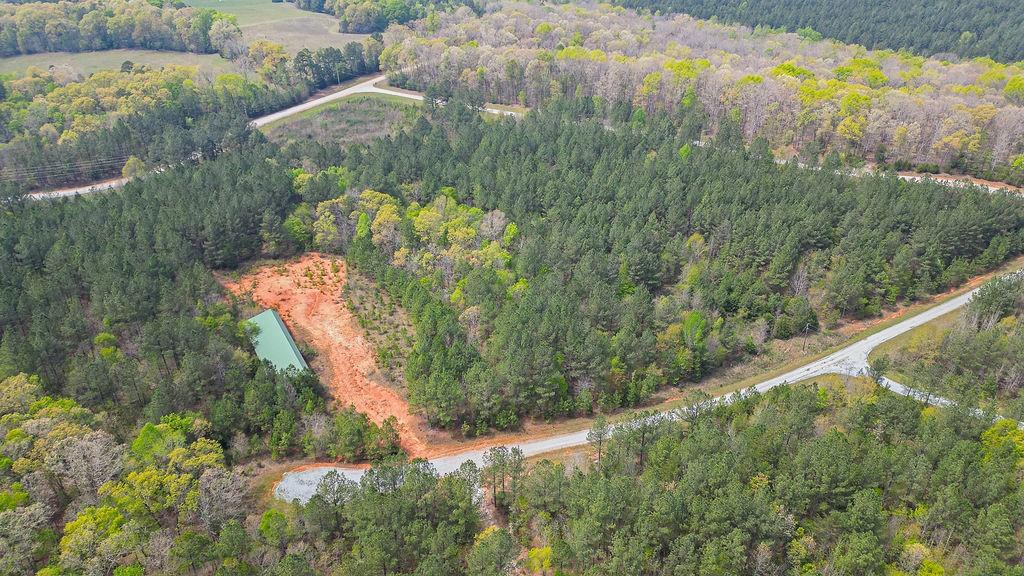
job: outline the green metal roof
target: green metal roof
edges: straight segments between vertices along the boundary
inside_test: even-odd
[[[268,309],[248,320],[259,328],[259,333],[254,339],[255,352],[261,360],[269,361],[277,370],[283,371],[292,368],[299,370],[306,370],[308,366],[302,357],[291,335],[277,311],[272,309]]]

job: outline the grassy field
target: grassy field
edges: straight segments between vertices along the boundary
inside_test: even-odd
[[[197,7],[210,8],[236,15],[247,45],[260,38],[283,44],[292,54],[305,47],[311,50],[329,46],[341,47],[350,42],[362,40],[367,35],[339,33],[338,19],[332,16],[300,10],[286,2],[274,3],[269,0],[190,0],[188,4]],[[236,65],[215,54],[206,54],[130,49],[75,53],[62,52],[34,54],[0,58],[0,74],[20,74],[29,66],[44,68],[67,65],[83,75],[106,69],[118,69],[125,60],[154,67],[175,64],[198,67],[201,73],[213,77],[221,73],[238,71]]]
[[[402,126],[410,124],[418,113],[418,103],[396,96],[362,94],[355,95],[311,109],[297,115],[277,121],[264,127],[263,131],[272,140],[279,142],[294,140],[338,141],[348,144],[369,142],[379,137],[391,134]]]
[[[293,17],[297,17],[308,13],[297,9],[291,4],[282,2],[276,3],[266,0],[186,0],[187,5],[199,8],[209,8],[235,15],[239,26],[245,26],[257,23],[274,22]]]
[[[282,44],[293,53],[303,48],[316,49],[329,46],[342,46],[349,42],[361,40],[365,35],[340,33],[338,19],[332,16],[300,10],[285,2],[274,3],[269,0],[188,0],[188,4],[195,7],[210,8],[236,15],[247,44],[258,39],[265,39]]]
[[[215,76],[222,73],[236,71],[235,65],[216,54],[197,54],[177,52],[133,49],[118,49],[105,51],[73,53],[62,52],[34,54],[0,58],[0,73],[7,73],[19,74],[24,72],[27,67],[34,66],[45,69],[51,66],[69,66],[80,74],[87,75],[99,70],[110,69],[119,69],[122,63],[127,60],[152,67],[159,67],[170,64],[193,66],[199,67],[200,73]]]

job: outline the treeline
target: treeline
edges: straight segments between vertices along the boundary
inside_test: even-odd
[[[230,455],[209,437],[210,423],[192,413],[174,413],[138,429],[122,441],[102,429],[103,417],[68,399],[47,397],[36,379],[21,375],[0,381],[0,542],[9,553],[0,558],[0,574],[115,573],[119,575],[269,572],[278,575],[432,573],[450,575],[502,575],[518,573],[773,574],[795,572],[846,575],[974,574],[1013,576],[1023,553],[1016,534],[1021,528],[1021,434],[1012,421],[993,422],[965,408],[939,409],[876,389],[851,393],[841,385],[778,388],[765,395],[749,394],[728,405],[692,404],[674,421],[644,412],[612,429],[601,419],[591,428],[589,456],[575,465],[545,461],[529,466],[518,451],[498,448],[486,452],[482,468],[470,464],[441,477],[425,462],[378,464],[358,484],[329,473],[308,503],[259,509],[247,489],[245,472],[229,467]],[[481,503],[493,506],[496,525],[482,529]]]
[[[436,26],[396,27],[388,30],[382,68],[396,84],[423,91],[433,86],[450,91],[461,86],[478,90],[488,102],[537,107],[554,98],[592,97],[609,106],[622,101],[645,109],[675,111],[684,103],[698,102],[710,117],[703,139],[713,136],[721,121],[738,118],[746,141],[763,136],[780,157],[820,157],[823,152],[838,152],[849,165],[857,167],[869,162],[928,172],[950,171],[1024,186],[1024,64],[1000,64],[987,58],[952,62],[893,51],[864,51],[862,47],[821,40],[804,30],[803,35],[698,20],[686,15],[647,15],[605,5],[549,5],[507,3],[478,17],[467,9],[444,15]]]
[[[1016,534],[1021,528],[1021,434],[1012,421],[992,421],[966,408],[940,409],[876,389],[861,391],[838,384],[779,388],[764,395],[748,394],[727,405],[691,404],[671,420],[644,412],[612,429],[600,418],[590,431],[588,456],[571,464],[543,461],[529,466],[519,451],[496,447],[484,455],[482,468],[469,464],[441,477],[426,463],[384,463],[369,470],[358,484],[329,473],[308,503],[259,509],[247,489],[245,472],[229,467],[230,455],[209,437],[210,423],[192,413],[169,414],[120,440],[102,429],[103,417],[65,398],[47,397],[35,379],[21,375],[0,381],[0,542],[9,553],[0,558],[0,574],[116,573],[120,575],[266,572],[279,575],[432,573],[450,575],[502,575],[520,573],[758,574],[823,573],[842,575],[1015,575],[1023,552]],[[495,525],[482,529],[481,503],[494,511]]]
[[[262,568],[272,573],[298,576],[311,573],[307,559],[286,552],[288,542],[297,538],[280,510],[256,508],[245,470],[231,465],[240,455],[235,444],[226,450],[217,438],[216,425],[193,412],[169,413],[124,435],[110,433],[105,413],[91,410],[68,398],[48,396],[37,378],[22,374],[0,380],[0,550],[0,572],[3,576],[81,574],[111,574],[137,576],[145,573],[190,574],[203,567],[216,565],[220,574],[246,574]],[[345,487],[352,514],[383,514],[372,504],[372,489]],[[448,506],[457,506],[458,489],[472,502],[470,489],[448,480],[442,484],[456,489],[443,492]],[[465,526],[474,529],[473,510],[462,503],[466,513]],[[327,527],[317,519],[311,506],[309,523]],[[363,529],[383,527],[376,523]],[[407,520],[394,516],[395,523]]]
[[[682,12],[704,19],[713,18],[755,26],[781,27],[794,31],[803,28],[846,42],[860,44],[872,49],[904,49],[923,54],[953,53],[968,57],[989,57],[1006,62],[1024,60],[1024,40],[1019,32],[1024,26],[1024,17],[1013,0],[943,0],[925,3],[913,0],[885,0],[877,2],[845,2],[837,0],[809,0],[795,4],[779,0],[616,0],[617,5],[663,12]]]
[[[21,190],[55,187],[80,182],[89,182],[122,174],[122,169],[133,157],[144,166],[134,168],[135,172],[145,169],[145,165],[156,166],[213,156],[216,152],[244,134],[250,110],[258,113],[283,107],[296,100],[299,95],[291,94],[237,77],[223,77],[211,86],[196,84],[195,69],[170,67],[160,70],[135,69],[99,72],[82,81],[59,86],[54,84],[54,72],[30,71],[29,75],[7,82],[7,97],[0,105],[0,129],[3,133],[0,145],[0,184],[11,193]]]
[[[662,386],[700,381],[717,368],[762,352],[771,340],[807,334],[845,319],[872,317],[895,304],[944,290],[1019,253],[1024,247],[1024,204],[1012,196],[907,182],[888,176],[853,178],[837,174],[834,156],[817,171],[776,164],[763,141],[743,148],[736,126],[724,126],[716,143],[701,148],[690,144],[705,119],[695,106],[674,117],[648,116],[629,106],[597,111],[590,99],[562,101],[518,121],[487,122],[473,110],[480,102],[453,101],[396,138],[349,150],[342,170],[326,171],[300,188],[311,202],[288,217],[297,242],[328,250],[344,250],[413,311],[417,342],[406,373],[411,399],[437,425],[460,428],[466,434],[516,426],[522,414],[548,417],[606,411],[642,403]],[[331,200],[341,189],[385,190]],[[619,118],[610,127],[588,116]],[[480,353],[467,352],[463,342],[469,341]]]
[[[0,56],[46,52],[74,52],[120,48],[137,48],[205,53],[218,52],[231,43],[240,41],[241,35],[233,16],[213,10],[167,5],[163,7],[141,0],[91,0],[84,2],[37,2],[0,4]]]
[[[884,356],[876,361],[876,371],[895,371],[901,382],[920,390],[970,404],[982,404],[1024,421],[1024,399],[1020,393],[1024,382],[1024,323],[1024,280],[1018,275],[997,279],[985,285],[965,308],[961,316],[948,330],[934,338],[917,338],[891,356]]]
[[[568,464],[543,461],[528,470],[498,450],[489,454],[492,464],[482,469],[483,490],[508,524],[499,531],[516,544],[499,548],[505,569],[539,573],[591,574],[756,575],[774,574],[889,575],[1018,575],[1024,549],[1016,536],[1023,526],[1020,510],[1023,437],[1013,421],[979,418],[966,409],[938,409],[879,390],[850,393],[841,385],[780,388],[765,395],[751,395],[725,407],[685,409],[683,423],[645,414],[619,425],[609,438],[608,426],[596,426],[590,434],[592,454],[581,470]]]
[[[95,199],[68,202],[15,204],[0,215],[0,266],[5,271],[0,286],[0,376],[23,372],[39,374],[46,392],[74,398],[87,407],[109,411],[113,430],[131,428],[142,414],[155,422],[168,413],[199,409],[209,418],[213,439],[285,453],[300,444],[295,433],[301,412],[322,406],[315,376],[288,378],[270,373],[247,354],[236,353],[249,347],[245,330],[237,322],[236,311],[216,303],[218,288],[205,266],[230,267],[260,252],[260,228],[264,215],[285,211],[291,192],[286,176],[263,161],[268,149],[247,138],[252,153],[228,153],[223,161],[203,163],[200,168],[173,170]]]
[[[228,141],[244,133],[248,119],[270,113],[305,99],[311,92],[377,69],[380,43],[369,39],[366,43],[351,43],[342,49],[330,47],[314,51],[302,50],[291,58],[282,46],[264,41],[255,42],[237,62],[256,71],[260,78],[252,81],[239,74],[222,74],[210,83],[202,82],[194,68],[170,66],[158,71],[128,64],[119,71],[102,71],[80,80],[59,70],[30,69],[25,75],[2,83],[0,113],[0,186],[10,194],[22,189],[44,188],[96,180],[122,174],[129,176],[152,167],[213,156]]]
[[[298,0],[294,0],[296,7],[305,10],[332,14],[340,18],[340,31],[352,33],[365,33],[382,32],[392,23],[402,24],[429,16],[432,12],[450,10],[462,6],[467,6],[477,12],[481,11],[479,0]]]

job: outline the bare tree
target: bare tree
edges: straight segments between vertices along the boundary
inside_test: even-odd
[[[91,502],[95,502],[97,498],[96,492],[101,485],[117,477],[122,470],[125,452],[125,447],[110,434],[103,431],[94,431],[80,437],[69,438],[62,442],[46,459],[46,466],[61,478],[63,487],[75,489],[80,496]]]
[[[235,519],[239,520],[245,517],[247,493],[245,480],[236,473],[219,467],[205,469],[199,480],[198,518],[206,529],[212,532],[219,530],[220,526],[229,520]]]

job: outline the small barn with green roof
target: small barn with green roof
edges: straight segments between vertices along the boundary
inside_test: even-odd
[[[279,371],[285,371],[291,368],[301,371],[309,368],[299,351],[289,331],[277,311],[272,309],[268,309],[248,320],[258,328],[259,332],[254,339],[255,352],[261,360],[267,361]]]

